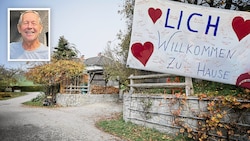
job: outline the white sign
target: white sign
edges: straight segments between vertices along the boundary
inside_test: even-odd
[[[179,75],[219,82],[230,84],[235,84],[244,87],[250,88],[250,73],[250,45],[250,12],[245,12],[235,11],[205,7],[164,0],[136,0],[135,5],[131,40],[129,53],[127,61],[127,66],[132,68]]]

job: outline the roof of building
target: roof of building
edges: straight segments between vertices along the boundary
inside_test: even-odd
[[[99,56],[89,58],[84,60],[84,64],[87,66],[103,66],[108,63],[112,61],[108,58],[104,56],[100,55],[97,55]]]

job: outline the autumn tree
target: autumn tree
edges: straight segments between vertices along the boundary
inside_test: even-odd
[[[30,69],[29,70],[26,74],[26,78],[33,81],[34,83],[41,84],[44,86],[46,95],[51,95],[54,97],[57,92],[58,92],[59,88],[59,84],[64,81],[68,79],[75,78],[73,77],[81,76],[84,70],[84,66],[82,62],[80,62],[69,60],[59,60],[57,61],[53,61],[49,63],[37,65]]]
[[[70,44],[62,35],[59,40],[58,47],[56,47],[54,52],[52,56],[52,60],[49,62],[41,63],[37,64],[30,68],[26,74],[26,78],[33,81],[35,83],[43,85],[45,89],[45,94],[47,95],[51,95],[55,98],[55,94],[59,91],[60,83],[68,79],[71,79],[82,75],[85,68],[83,63],[81,60],[77,59],[78,53],[74,46],[70,46]]]
[[[21,71],[18,69],[13,69],[13,68],[11,69],[5,68],[4,65],[0,65],[0,86],[3,86],[3,88],[7,88],[8,87],[12,84],[16,83],[17,81],[15,75],[19,73]]]
[[[47,85],[54,85],[59,83],[65,80],[66,79],[80,75],[83,71],[84,69],[84,65],[81,63],[75,61],[67,60],[60,60],[49,63],[40,65],[38,65],[32,68],[26,73],[26,77],[31,80],[35,83]]]

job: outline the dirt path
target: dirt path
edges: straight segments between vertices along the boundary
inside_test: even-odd
[[[0,101],[0,140],[3,141],[54,141],[120,141],[122,140],[104,132],[100,130],[95,127],[95,122],[101,117],[105,116],[109,116],[113,113],[122,112],[122,104],[112,103],[101,103],[88,105],[80,107],[54,108],[35,108],[24,106],[21,103],[28,101],[37,96],[40,93],[34,92],[32,93],[28,93],[28,95],[4,101]]]

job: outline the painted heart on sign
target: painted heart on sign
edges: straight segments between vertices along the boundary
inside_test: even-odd
[[[161,16],[162,14],[162,11],[161,10],[157,8],[158,9],[150,8],[148,9],[148,13],[154,24]]]
[[[237,36],[239,41],[249,34],[250,32],[250,20],[243,21],[245,20],[241,17],[239,16],[238,16],[234,18],[232,22],[232,26]]]
[[[153,52],[154,48],[153,44],[150,42],[146,42],[142,45],[141,43],[134,43],[131,48],[132,53],[134,57],[138,59],[145,67],[149,59]]]

